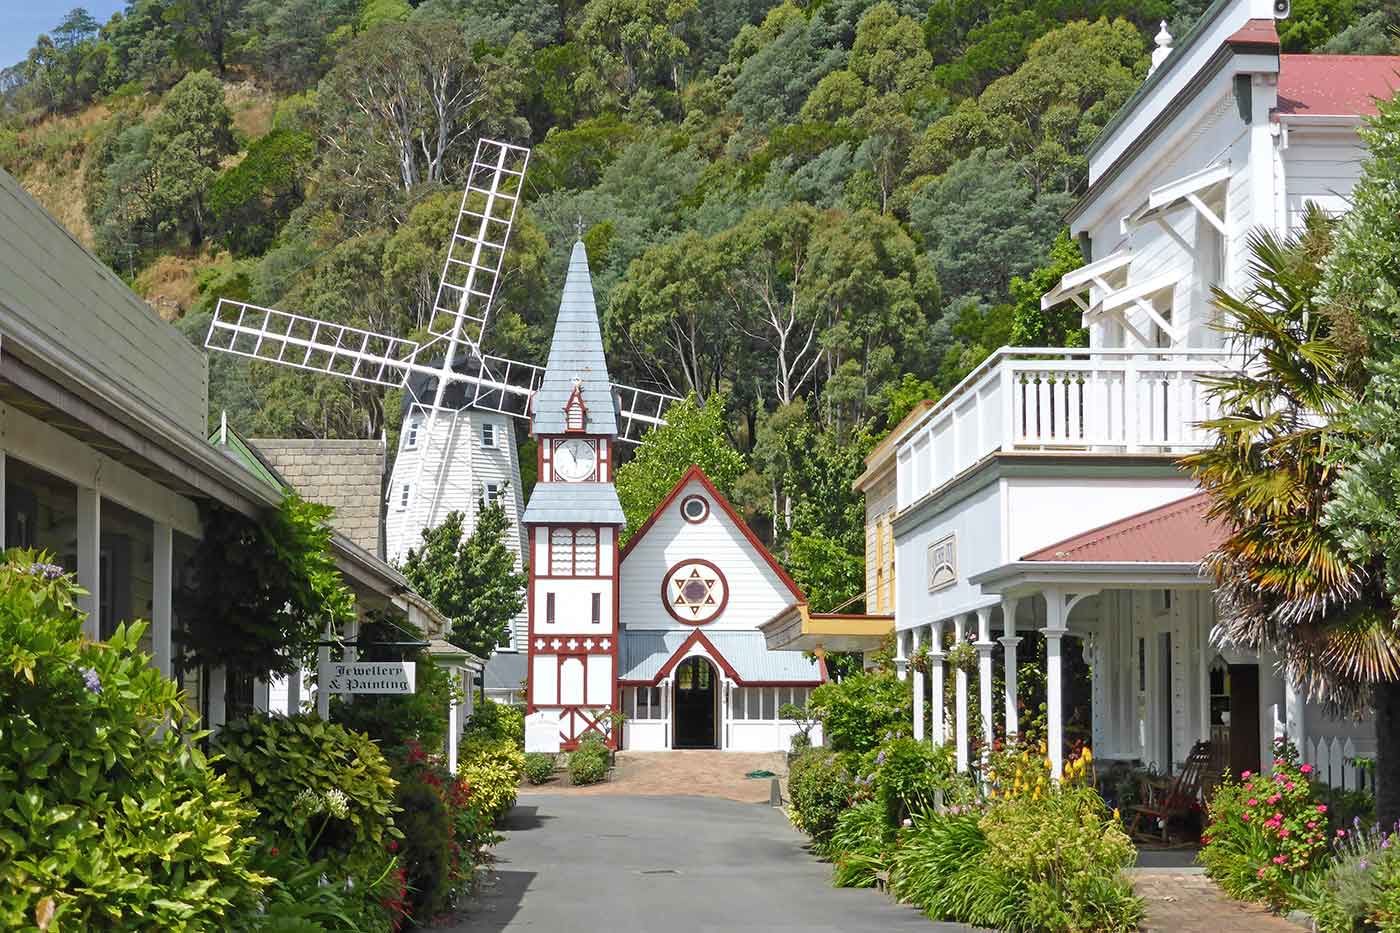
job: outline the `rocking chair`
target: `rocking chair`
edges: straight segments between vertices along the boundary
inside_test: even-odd
[[[1210,764],[1211,756],[1211,742],[1201,741],[1194,745],[1178,775],[1168,784],[1143,781],[1144,803],[1132,807],[1134,816],[1129,833],[1135,838],[1139,837],[1139,825],[1144,816],[1156,820],[1161,827],[1161,840],[1165,843],[1169,841],[1168,828],[1171,820],[1186,817],[1200,797]]]

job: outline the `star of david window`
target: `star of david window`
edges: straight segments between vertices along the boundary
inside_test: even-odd
[[[672,617],[685,624],[700,625],[716,619],[726,606],[728,598],[727,581],[718,567],[708,561],[696,559],[678,563],[668,571],[663,580],[663,603]]]

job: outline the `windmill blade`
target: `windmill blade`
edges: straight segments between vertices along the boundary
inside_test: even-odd
[[[665,424],[664,411],[671,404],[680,400],[675,397],[651,390],[614,384],[613,391],[618,401],[619,427],[618,441],[633,444],[640,443],[641,435],[648,429]]]
[[[523,181],[530,154],[529,148],[481,138],[477,145],[435,299],[429,329],[434,335],[465,343],[478,350],[485,332],[517,206],[523,191]]]
[[[229,299],[219,299],[205,342],[206,348],[271,363],[335,375],[358,381],[397,388],[402,386],[410,372],[428,370],[415,362],[421,346],[417,342]]]

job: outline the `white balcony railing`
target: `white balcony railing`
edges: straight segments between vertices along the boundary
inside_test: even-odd
[[[898,508],[903,508],[934,490],[991,453],[999,451],[1112,452],[1187,452],[1209,442],[1199,423],[1215,414],[1201,377],[1226,371],[1236,356],[1227,350],[1148,350],[1017,348],[1004,347],[985,360],[897,440]]]

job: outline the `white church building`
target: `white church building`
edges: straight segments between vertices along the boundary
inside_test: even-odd
[[[1360,776],[1351,758],[1375,754],[1372,726],[1329,718],[1281,677],[1275,658],[1236,648],[1216,638],[1213,584],[1198,565],[1223,532],[1205,520],[1205,499],[1176,460],[1210,441],[1197,424],[1212,413],[1201,379],[1240,363],[1215,329],[1211,287],[1243,291],[1250,280],[1248,235],[1258,228],[1284,234],[1297,225],[1307,202],[1343,212],[1365,156],[1358,126],[1400,83],[1400,58],[1281,54],[1273,0],[1217,0],[1173,49],[1164,28],[1150,75],[1089,149],[1089,188],[1068,218],[1088,260],[1043,297],[1044,308],[1073,300],[1091,337],[1089,349],[1001,348],[938,402],[903,425],[866,475],[894,468],[895,482],[886,517],[894,539],[895,615],[901,667],[922,645],[932,648],[931,674],[910,671],[917,705],[916,733],[957,743],[959,760],[967,764],[970,732],[1018,731],[1016,673],[1021,636],[1035,629],[1044,636],[1050,752],[1057,774],[1063,762],[1066,715],[1061,693],[1067,646],[1077,641],[1091,674],[1089,738],[1098,760],[1118,759],[1175,771],[1198,741],[1210,741],[1215,772],[1268,769],[1274,736],[1287,734],[1334,785],[1354,786]],[[950,636],[976,645],[978,696],[968,697],[970,675],[958,672],[955,710],[943,709],[944,656]],[[991,672],[998,656],[1007,671],[1005,710],[992,710]]]
[[[699,748],[750,751],[787,750],[798,723],[781,718],[784,703],[805,704],[810,690],[825,681],[824,664],[796,652],[769,650],[759,626],[806,602],[804,595],[700,469],[692,468],[621,548],[626,521],[613,480],[620,418],[608,374],[585,248],[575,242],[544,376],[532,402],[532,432],[538,441],[539,471],[522,519],[530,537],[528,599],[528,713],[549,735],[548,747],[572,748],[586,732],[604,734],[611,745],[640,750]],[[620,736],[611,723],[614,710],[626,717]]]

